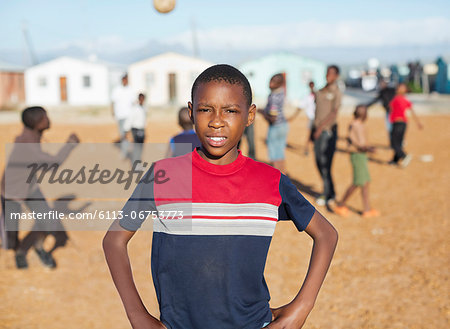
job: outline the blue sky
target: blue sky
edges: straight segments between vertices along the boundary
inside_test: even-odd
[[[179,45],[188,49],[192,46],[191,23],[195,21],[201,53],[216,51],[229,51],[276,49],[292,50],[311,47],[373,47],[415,45],[423,47],[432,44],[442,44],[448,49],[450,42],[450,1],[439,0],[427,1],[403,0],[361,1],[339,0],[330,1],[272,0],[226,0],[178,0],[175,10],[168,14],[159,14],[153,8],[153,0],[57,0],[18,0],[12,1],[0,0],[0,50],[16,51],[24,49],[22,24],[26,22],[36,53],[58,51],[73,46],[87,49],[92,52],[108,49],[114,51],[131,50],[152,42],[169,45]]]

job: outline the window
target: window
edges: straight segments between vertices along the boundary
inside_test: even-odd
[[[91,77],[89,75],[85,75],[84,77],[83,75],[83,87],[87,88],[91,87]]]
[[[38,80],[38,86],[41,87],[46,87],[47,85],[47,79],[44,77],[39,77]]]

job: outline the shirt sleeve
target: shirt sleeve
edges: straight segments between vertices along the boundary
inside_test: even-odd
[[[412,108],[412,104],[407,98],[406,101],[407,109],[411,109]]]
[[[121,227],[129,231],[137,231],[145,220],[150,211],[157,211],[154,199],[154,189],[153,185],[154,179],[154,163],[137,185],[134,191],[122,209],[122,217],[119,223]]]
[[[282,200],[278,212],[279,220],[292,220],[299,231],[304,231],[308,225],[311,219],[315,212],[315,208],[309,203],[297,189],[289,179],[288,177],[283,174],[281,174],[279,189]]]

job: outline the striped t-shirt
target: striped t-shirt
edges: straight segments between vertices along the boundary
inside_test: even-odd
[[[122,227],[131,231],[137,230],[143,222],[135,216],[126,216],[141,211],[157,211],[170,218],[164,219],[157,218],[153,222],[153,237],[151,259],[152,274],[161,314],[161,321],[170,329],[188,329],[235,328],[258,329],[271,320],[271,312],[269,306],[270,295],[264,278],[264,270],[268,249],[278,220],[292,220],[299,231],[304,231],[316,210],[297,190],[287,177],[271,166],[258,162],[239,154],[235,161],[227,165],[215,165],[204,160],[195,149],[192,153],[179,157],[158,161],[140,183],[123,209],[124,216],[120,222]],[[174,216],[168,216],[169,211],[179,212]],[[182,210],[183,220],[179,215]]]

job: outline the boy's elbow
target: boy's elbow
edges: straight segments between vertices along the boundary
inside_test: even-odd
[[[337,230],[332,226],[330,230],[327,235],[328,235],[327,239],[329,244],[331,248],[335,249],[337,245],[337,243],[339,238]]]
[[[114,231],[108,231],[105,235],[102,241],[102,247],[105,254],[112,249],[117,246],[119,241],[118,242],[117,236],[115,236]]]

